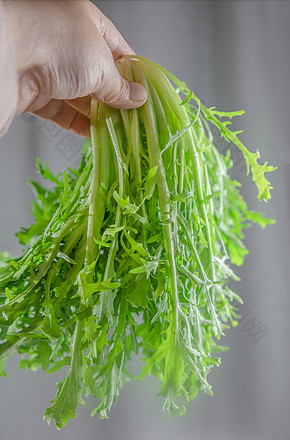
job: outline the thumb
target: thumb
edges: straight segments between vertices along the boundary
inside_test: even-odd
[[[114,63],[112,55],[111,59],[104,63],[102,72],[99,76],[100,79],[95,90],[93,91],[92,95],[96,97],[97,99],[114,108],[125,109],[136,108],[142,106],[145,102],[147,98],[147,93],[145,89],[141,84],[134,82],[130,82],[124,79],[120,74]]]

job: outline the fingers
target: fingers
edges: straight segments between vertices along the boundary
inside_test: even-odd
[[[137,108],[144,104],[147,98],[147,93],[144,87],[140,84],[133,82],[129,82],[122,78],[118,70],[115,65],[109,50],[106,55],[106,58],[101,68],[107,72],[104,73],[98,72],[97,83],[91,94],[101,101],[112,107],[123,109]],[[79,112],[86,116],[90,115],[91,95],[90,95],[79,98],[65,100],[68,104]]]
[[[86,2],[93,8],[89,15],[90,19],[85,29],[88,35],[81,44],[77,39],[76,49],[68,58],[67,62],[59,63],[58,58],[55,66],[46,66],[34,75],[37,79],[33,87],[33,97],[25,102],[25,110],[37,116],[50,120],[64,128],[85,136],[90,136],[89,121],[91,95],[110,106],[115,108],[124,109],[137,108],[144,104],[147,98],[147,92],[141,84],[126,81],[120,74],[114,62],[122,55],[129,54],[135,55],[133,51],[109,19],[102,14],[92,3]],[[82,47],[88,47],[85,52]]]
[[[116,67],[109,49],[108,50],[103,64],[101,67],[102,71],[97,78],[97,84],[91,94],[101,101],[114,108],[125,109],[137,108],[144,104],[147,98],[147,93],[144,87],[140,84],[133,82],[126,81],[120,74]]]
[[[91,102],[91,95],[90,95],[83,97],[74,99],[66,100],[65,101],[72,107],[77,110],[81,113],[86,116],[89,116],[90,112]]]
[[[114,25],[99,9],[92,5],[95,22],[98,30],[109,50],[107,54],[106,65],[106,69],[103,68],[103,75],[101,75],[101,80],[92,94],[101,101],[112,107],[123,109],[137,108],[144,104],[147,98],[147,93],[143,86],[134,82],[129,82],[122,78],[118,70],[115,65],[115,61],[122,55],[134,55],[135,53]]]
[[[135,53],[118,30],[117,30],[115,26],[98,8],[94,7],[95,17],[95,22],[98,29],[101,35],[104,39],[109,47],[112,53],[115,62],[120,56],[125,55],[130,55]]]
[[[64,101],[62,100],[51,99],[45,106],[37,110],[30,112],[39,117],[50,120],[56,124],[81,136],[90,137],[90,120],[88,117],[77,110]]]
[[[103,102],[114,108],[127,109],[139,107],[144,104],[147,98],[147,93],[143,86],[137,83],[129,82],[122,78],[115,65],[115,62],[120,56],[125,55],[136,54],[125,40],[121,34],[114,25],[99,9],[92,5],[95,23],[100,34],[107,45],[111,53],[111,60],[109,57],[109,53],[107,54],[106,65],[106,71],[103,70],[100,83],[93,92],[93,95]]]
[[[101,88],[92,94],[96,97],[96,98],[108,105],[114,108],[123,109],[130,109],[137,108],[143,105],[147,99],[147,95],[146,91],[143,86],[137,83],[127,81],[122,78],[118,72],[116,73],[112,73],[111,78],[112,82],[110,82],[110,77],[106,82],[102,84]]]

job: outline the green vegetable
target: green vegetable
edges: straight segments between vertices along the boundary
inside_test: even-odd
[[[58,385],[58,392],[44,415],[48,422],[53,419],[59,429],[76,415],[76,407],[91,393],[98,401],[92,413],[104,418],[117,399],[120,387],[133,377],[128,368],[132,354],[140,355],[145,363],[137,380],[151,373],[161,380],[160,395],[164,396],[164,408],[171,414],[185,414],[185,406],[176,404],[176,397],[192,400],[200,389],[212,395],[212,390],[207,378],[209,371],[221,362],[214,352],[226,350],[216,343],[230,322],[236,326],[238,316],[234,301],[242,301],[226,284],[229,279],[239,280],[229,264],[241,265],[247,252],[242,242],[244,230],[254,221],[263,227],[273,221],[249,210],[239,191],[240,184],[229,177],[228,170],[232,165],[229,151],[224,157],[216,149],[208,121],[214,124],[226,140],[235,144],[242,152],[262,200],[269,200],[271,187],[264,175],[274,167],[258,164],[258,153],[250,153],[228,126],[232,117],[244,112],[225,113],[206,108],[187,86],[155,63],[140,57],[123,57],[117,65],[124,78],[142,83],[148,91],[148,100],[141,108],[132,110],[115,110],[92,98],[91,119],[92,142],[87,143],[79,170],[70,169],[62,175],[55,176],[37,161],[38,171],[55,185],[49,190],[34,182],[30,182],[36,196],[33,206],[35,222],[30,228],[21,230],[17,237],[26,247],[21,257],[7,261],[7,254],[1,261],[0,278],[0,373],[4,375],[5,358],[14,353],[21,354],[20,367],[35,370],[41,366],[49,374],[65,368],[64,378]]]

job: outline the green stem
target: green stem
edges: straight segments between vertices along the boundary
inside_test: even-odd
[[[163,163],[162,156],[160,158],[159,138],[157,128],[156,117],[153,104],[149,96],[149,98],[140,110],[141,116],[145,127],[150,160],[151,162],[151,166],[158,166],[157,173],[157,186],[158,186],[162,226],[164,237],[165,249],[169,265],[170,284],[172,305],[173,320],[175,324],[175,341],[176,343],[179,333],[179,307],[180,309],[177,280],[177,274],[172,235],[171,213],[169,199],[169,192],[167,184],[165,171]],[[146,89],[148,90],[147,80],[145,75],[142,75],[142,82]]]
[[[97,210],[97,205],[99,197],[100,167],[100,151],[101,145],[98,138],[98,132],[96,123],[97,119],[98,103],[96,99],[92,97],[91,108],[91,126],[93,167],[89,195],[89,208],[87,230],[85,257],[85,266],[92,264],[96,258],[97,252],[97,247],[94,239],[96,232],[96,219],[98,215]],[[82,350],[80,350],[82,330],[84,325],[84,320],[77,320],[75,329],[73,342],[71,350],[71,360],[67,380],[74,374],[74,370],[76,363],[81,364]],[[92,280],[93,274],[91,271],[88,275]],[[78,392],[81,386],[79,382],[77,392]],[[64,385],[62,390],[65,390]]]
[[[98,102],[96,98],[92,98],[91,105],[91,128],[92,150],[93,165],[91,177],[91,183],[89,193],[89,209],[87,231],[87,240],[86,249],[85,266],[89,265],[96,259],[97,251],[97,246],[93,238],[100,238],[96,237],[96,233],[97,205],[99,193],[100,173],[100,154],[101,144],[99,140],[97,125]]]
[[[191,154],[191,158],[198,202],[201,210],[201,215],[205,224],[206,230],[206,236],[208,243],[208,249],[210,261],[210,276],[214,281],[215,277],[215,270],[214,266],[212,244],[209,221],[205,203],[203,202],[204,198],[202,183],[202,175],[197,150],[195,145],[196,143],[196,136],[192,127],[184,133],[184,141],[188,147]],[[169,113],[175,114],[178,119],[179,126],[179,130],[189,125],[190,123],[188,116],[185,109],[181,104],[181,100],[176,94],[168,79],[159,69],[153,74],[148,64],[142,63],[143,64],[139,67],[146,72],[156,88],[156,89],[165,108],[170,106],[171,110]]]

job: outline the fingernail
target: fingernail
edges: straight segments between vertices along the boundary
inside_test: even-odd
[[[144,87],[140,84],[132,82],[130,85],[129,99],[133,101],[137,101],[142,102],[146,100],[147,98],[147,93]]]

